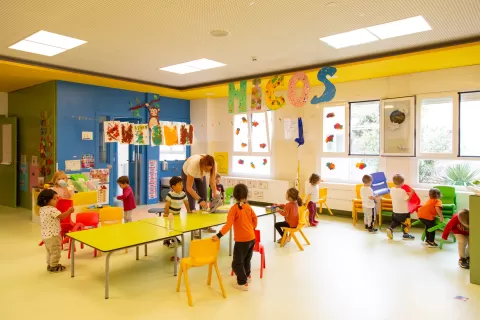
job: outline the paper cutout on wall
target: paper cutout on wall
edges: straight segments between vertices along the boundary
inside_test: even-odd
[[[245,148],[249,145],[246,143],[242,142],[241,145],[242,148]]]
[[[151,146],[160,146],[162,143],[163,138],[162,135],[162,127],[159,125],[157,125],[152,128],[151,139]]]
[[[325,141],[327,143],[333,142],[334,138],[334,135],[328,135]]]
[[[329,162],[327,163],[326,164],[326,165],[329,170],[333,170],[335,169],[335,165],[333,163]]]
[[[193,125],[182,124],[180,128],[180,144],[183,145],[192,145],[193,143]]]
[[[239,159],[238,162],[238,164],[243,165],[244,164],[244,160],[243,159]]]
[[[266,85],[266,103],[267,107],[271,110],[277,110],[283,108],[285,104],[285,100],[283,96],[275,96],[275,88],[282,85],[283,86],[284,77],[282,76],[275,76],[269,80]]]
[[[330,101],[335,97],[336,93],[336,89],[334,85],[327,79],[327,75],[331,76],[330,77],[334,76],[337,70],[335,67],[324,67],[319,71],[317,75],[317,79],[325,85],[325,89],[323,93],[320,97],[314,96],[311,101],[311,104],[317,104],[322,102],[326,102]]]
[[[178,133],[177,126],[175,125],[164,125],[163,130],[164,128],[164,135],[165,143],[167,146],[171,146],[179,144],[178,143]]]
[[[100,184],[105,184],[109,182],[110,169],[91,169],[90,174],[90,178],[93,179],[98,179]]]
[[[246,117],[242,117],[242,123],[245,123],[243,124],[248,123],[248,121]]]
[[[154,106],[150,106],[147,104],[146,104],[148,108],[149,112],[149,117],[148,126],[150,129],[157,125],[159,125],[159,119],[158,115],[160,111],[160,108]]]
[[[252,80],[252,84],[251,101],[251,110],[257,111],[261,110],[262,97],[261,78],[257,78]]]
[[[135,124],[134,127],[134,135],[135,133],[134,140],[134,144],[137,145],[149,145],[150,143],[149,132],[149,128],[147,124]]]
[[[262,164],[265,165],[268,163],[267,159],[265,158],[264,157],[263,162]]]
[[[120,124],[121,132],[121,141],[119,141],[123,144],[131,144],[133,143],[134,135],[134,131],[133,124],[127,122],[123,122]]]
[[[326,118],[331,118],[335,117],[335,115],[332,111],[330,114],[329,112],[326,116]]]
[[[240,131],[240,128],[237,128],[235,134],[238,135],[239,135]]]
[[[52,154],[53,156],[52,150],[54,150],[53,142],[52,127],[50,119],[48,119],[47,111],[41,112],[40,133],[40,144],[39,148],[40,158],[40,166],[39,171],[41,176],[47,178],[51,173],[53,163]]]
[[[91,154],[85,154],[81,156],[81,168],[94,168],[94,162],[95,164],[94,156]]]
[[[257,127],[259,124],[257,121],[253,121],[252,124],[253,127]]]
[[[304,144],[304,139],[303,126],[303,122],[301,117],[299,117],[298,120],[298,127],[299,137],[295,139],[295,142],[297,142],[299,147]]]
[[[236,111],[234,110],[235,104],[235,100],[238,99],[238,111],[239,113],[246,112],[247,108],[246,105],[247,91],[246,93],[247,88],[247,84],[246,80],[242,80],[244,81],[240,81],[240,86],[237,90],[234,83],[229,83],[229,92],[228,109],[228,113],[233,113]]]
[[[342,130],[343,129],[343,125],[339,124],[341,123],[337,123],[334,125],[334,129],[338,130]]]
[[[229,157],[228,152],[214,152],[214,157],[217,167],[217,172],[220,174],[224,174],[228,175],[229,171],[228,169],[229,163]]]
[[[362,170],[367,167],[366,163],[362,161],[363,162],[360,162],[356,163],[356,168],[360,169],[361,170]]]
[[[255,165],[254,162],[251,162],[250,165],[252,169],[255,169]]]
[[[291,104],[296,107],[300,107],[304,106],[308,99],[310,91],[310,84],[309,80],[307,76],[304,72],[296,72],[292,77],[289,82],[288,93],[288,97]],[[303,87],[301,95],[298,98],[296,95],[296,85],[298,81],[303,81]]]
[[[30,190],[35,187],[38,187],[39,185],[38,181],[39,177],[39,167],[36,165],[31,164],[30,167],[29,171],[30,173],[29,177],[30,179]]]
[[[120,138],[121,134],[120,133],[120,122],[118,121],[105,121],[104,124],[104,141],[107,142],[120,142]]]
[[[265,149],[267,145],[264,143],[260,144],[260,146],[259,144],[260,148]]]

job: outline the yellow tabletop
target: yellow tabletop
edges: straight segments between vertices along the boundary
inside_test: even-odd
[[[182,213],[179,215],[174,216],[174,222],[173,229],[182,233],[201,229],[214,226],[225,224],[227,219],[227,213],[219,214],[214,214],[194,213],[192,214]],[[143,222],[154,225],[164,227],[168,227],[168,222],[167,218],[163,217],[157,217],[140,220]]]
[[[90,229],[66,234],[73,239],[103,252],[108,252],[161,240],[176,236],[181,234],[181,232],[175,231],[169,231],[165,228],[160,227],[153,224],[134,222],[132,223],[120,224],[102,228]]]

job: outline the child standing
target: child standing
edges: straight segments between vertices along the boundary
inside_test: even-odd
[[[450,232],[454,233],[457,240],[458,246],[459,260],[458,262],[459,266],[465,269],[469,269],[470,260],[469,253],[469,209],[463,209],[456,213],[452,218],[447,224],[443,232],[442,237],[446,241]]]
[[[281,239],[283,236],[284,232],[282,228],[294,228],[298,226],[299,216],[298,207],[302,205],[302,200],[299,196],[298,190],[294,188],[287,189],[286,198],[289,202],[285,206],[284,210],[277,208],[277,210],[281,215],[285,217],[285,222],[277,222],[275,225],[276,230],[277,230],[281,237],[277,242],[281,244]]]
[[[166,202],[164,214],[164,217],[168,217],[170,212],[174,215],[179,215],[181,210],[182,204],[184,204],[186,208],[188,213],[192,213],[191,212],[186,194],[183,190],[183,179],[177,176],[175,176],[170,179],[169,183],[172,190],[167,194],[166,198]],[[170,248],[174,248],[174,243],[172,239],[164,240],[164,245]],[[178,244],[181,244],[181,240],[177,237]]]
[[[310,185],[307,190],[306,196],[306,200],[307,206],[309,213],[309,224],[312,226],[316,227],[318,223],[318,222],[315,218],[317,212],[316,203],[318,202],[319,198],[319,185],[321,181],[321,180],[320,176],[314,173],[310,176],[309,181]]]
[[[56,192],[59,198],[66,199],[71,199],[74,193],[73,189],[69,188],[67,183],[68,179],[67,174],[63,171],[56,171],[52,179],[52,185],[51,189]]]
[[[61,229],[60,220],[61,220],[69,216],[74,211],[73,207],[69,208],[66,212],[62,213],[56,208],[57,201],[59,197],[55,191],[50,189],[46,189],[39,193],[37,200],[37,204],[40,208],[40,218],[41,234],[47,253],[47,271],[55,273],[65,271],[65,267],[60,264],[59,263],[61,257],[62,245]]]
[[[217,192],[221,195],[221,199],[224,200],[225,198],[225,193],[224,186],[220,183],[221,177],[221,175],[220,174],[216,174],[216,188]],[[210,201],[212,201],[213,200],[212,191],[210,188]]]
[[[233,196],[237,203],[230,210],[227,218],[227,222],[218,234],[212,237],[212,241],[217,241],[227,233],[233,226],[234,230],[234,241],[235,239],[232,268],[236,275],[237,279],[233,286],[237,289],[244,291],[248,291],[248,285],[251,281],[251,260],[255,243],[255,229],[257,225],[257,216],[251,207],[246,203],[248,195],[248,189],[246,185],[242,184],[238,184],[234,187]]]
[[[413,188],[409,194],[404,190],[403,191],[402,187],[404,183],[404,178],[401,174],[396,174],[393,178],[394,187],[391,189],[390,193],[392,200],[392,206],[393,210],[392,217],[392,221],[390,227],[386,231],[387,235],[389,239],[393,239],[393,230],[397,227],[401,225],[403,233],[403,240],[413,240],[416,238],[408,233],[410,222],[410,215],[408,207],[408,202],[414,193]]]
[[[376,201],[378,198],[378,196],[374,196],[373,191],[371,187],[372,181],[372,177],[369,175],[364,175],[362,178],[363,185],[360,190],[360,194],[362,201],[362,207],[364,214],[364,219],[365,227],[370,233],[374,233],[378,231],[374,226],[375,221],[376,217]]]
[[[124,222],[127,223],[132,222],[132,213],[136,206],[135,200],[132,188],[129,185],[129,178],[126,176],[122,176],[117,179],[117,183],[120,188],[122,189],[123,193],[122,195],[118,196],[117,195],[117,199],[123,201],[124,211]]]
[[[441,194],[439,190],[435,188],[429,189],[429,200],[422,206],[418,210],[418,216],[420,221],[425,225],[426,243],[429,247],[434,248],[438,247],[438,244],[435,243],[435,231],[429,232],[428,230],[436,225],[435,220],[437,214],[440,218],[440,221],[443,222],[444,218],[442,214],[442,201],[440,200]]]

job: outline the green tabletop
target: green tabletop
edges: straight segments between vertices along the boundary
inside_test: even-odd
[[[130,247],[157,241],[180,235],[182,234],[177,231],[169,231],[165,228],[161,228],[153,224],[135,222],[131,223],[121,224],[69,233],[66,235],[73,239],[103,252],[108,252]]]

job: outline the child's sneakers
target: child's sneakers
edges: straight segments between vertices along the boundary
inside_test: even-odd
[[[388,228],[386,230],[386,234],[389,239],[393,239],[393,233],[392,229]]]
[[[247,291],[249,290],[248,285],[248,283],[244,285],[240,285],[236,282],[234,282],[233,285],[234,288],[239,290],[242,291]]]
[[[403,235],[403,240],[414,240],[415,238],[415,237],[407,233],[406,233],[404,234]]]
[[[378,229],[371,227],[373,228],[368,228],[368,232],[372,234],[378,232]]]
[[[434,242],[426,241],[426,245],[430,248],[438,248],[438,244]]]
[[[466,258],[460,258],[458,262],[458,263],[460,267],[465,269],[469,269],[469,264]]]

